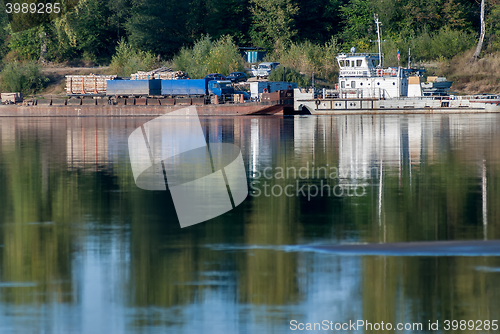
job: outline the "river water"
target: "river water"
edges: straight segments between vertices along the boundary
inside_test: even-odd
[[[209,221],[181,229],[169,191],[144,191],[135,185],[128,154],[128,134],[149,120],[140,118],[1,118],[0,123],[0,333],[288,333],[311,324],[311,333],[329,332],[326,327],[332,332],[371,333],[379,323],[408,326],[406,332],[443,332],[454,324],[457,332],[492,332],[493,320],[500,320],[500,254],[481,254],[482,240],[500,239],[500,115],[471,115],[327,116],[208,118],[200,119],[207,140],[236,144],[241,149],[251,193],[237,208]],[[440,245],[452,251],[421,254],[415,250],[428,244],[417,244],[406,250],[401,242],[452,241]],[[385,244],[383,255],[359,252],[367,244]],[[351,245],[356,252],[337,252],[316,246]],[[464,246],[452,248],[454,241],[476,240],[475,252]]]

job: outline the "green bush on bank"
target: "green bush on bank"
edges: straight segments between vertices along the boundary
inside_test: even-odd
[[[148,71],[153,69],[157,64],[155,57],[152,53],[141,51],[133,47],[123,39],[117,45],[115,54],[112,58],[110,66],[113,72],[118,75],[123,77],[128,76],[139,71]]]
[[[23,63],[14,62],[6,64],[0,74],[2,91],[7,92],[20,92],[24,95],[29,95],[37,93],[41,91],[49,80],[41,72],[41,66],[35,62]]]
[[[280,81],[293,82],[297,83],[299,87],[307,87],[311,85],[311,79],[303,75],[298,71],[294,69],[283,66],[281,66],[270,72],[268,79],[270,81]],[[283,72],[285,72],[285,76],[283,76]]]
[[[412,63],[419,61],[431,61],[439,59],[450,59],[457,55],[466,51],[474,46],[476,42],[475,35],[466,31],[454,30],[447,26],[434,33],[429,33],[425,28],[420,35],[388,37],[382,46],[384,55],[384,66],[398,66],[397,55],[397,50],[400,49],[400,65],[406,66],[408,59],[408,49],[411,49],[411,55]],[[378,52],[376,45],[371,45],[370,52]]]
[[[322,44],[316,44],[309,41],[298,43],[291,43],[288,47],[283,49],[278,52],[271,54],[267,57],[267,61],[277,61],[288,69],[293,69],[307,77],[311,77],[313,71],[315,76],[324,80],[335,81],[338,75],[338,68],[336,60],[336,56],[340,51],[340,46],[335,38],[332,37],[329,42]]]
[[[231,36],[224,36],[213,42],[209,35],[201,37],[191,48],[182,48],[180,52],[174,57],[173,62],[175,69],[186,71],[192,79],[201,78],[210,73],[220,73],[226,75],[232,72],[239,71],[244,71],[243,60],[236,45]]]

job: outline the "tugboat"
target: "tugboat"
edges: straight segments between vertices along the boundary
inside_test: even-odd
[[[421,83],[425,70],[408,67],[383,67],[384,56],[381,49],[380,22],[375,14],[375,22],[377,27],[378,53],[357,53],[353,47],[350,53],[342,53],[336,56],[339,68],[339,80],[335,90],[325,90],[318,93],[313,90],[299,89],[294,90],[294,113],[319,114],[391,113],[412,113],[489,112],[500,112],[500,96],[495,95],[467,96],[459,96],[447,95],[452,83],[443,78],[431,77],[432,82],[427,84]]]

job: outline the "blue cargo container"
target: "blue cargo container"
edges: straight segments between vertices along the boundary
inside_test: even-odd
[[[183,96],[204,95],[208,95],[208,88],[207,86],[208,80],[204,79],[185,79],[183,80],[161,80],[161,95],[168,96]]]
[[[107,80],[107,88],[106,95],[111,96],[127,96],[131,97],[144,96],[168,96],[175,97],[179,96],[186,97],[197,97],[215,95],[220,97],[233,95],[234,90],[229,81],[220,81],[205,79],[197,79],[191,80],[187,79],[177,80],[166,80],[152,79],[150,80]]]
[[[107,80],[107,84],[106,95],[125,96],[156,96],[161,95],[161,80],[154,79],[150,80]]]

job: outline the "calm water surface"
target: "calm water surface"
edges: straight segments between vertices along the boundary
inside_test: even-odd
[[[271,117],[205,118],[201,121],[207,140],[237,144],[242,150],[252,194],[238,208],[209,221],[181,230],[169,192],[141,190],[135,186],[128,156],[127,136],[149,118],[0,118],[0,333],[290,333],[290,320],[302,323],[365,321],[373,323],[422,323],[425,333],[429,322],[438,322],[442,333],[444,320],[500,320],[500,258],[492,256],[442,256],[416,256],[395,252],[384,257],[328,253],[310,246],[425,241],[500,239],[500,115],[418,115],[414,116],[354,116],[275,118]],[[364,328],[342,332],[373,332]]]

